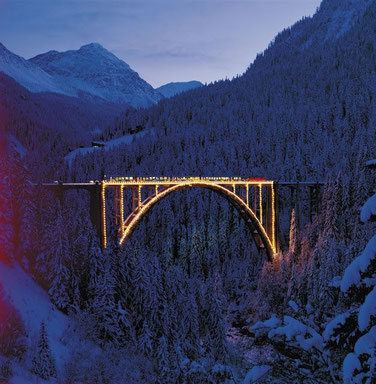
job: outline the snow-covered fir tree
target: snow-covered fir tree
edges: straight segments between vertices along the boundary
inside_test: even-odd
[[[57,375],[55,363],[54,358],[52,355],[51,350],[49,344],[45,323],[42,321],[40,328],[37,347],[32,362],[32,372],[38,376],[45,380],[49,380]]]

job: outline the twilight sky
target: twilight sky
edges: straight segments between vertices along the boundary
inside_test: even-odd
[[[171,81],[199,80],[203,82],[209,82],[243,73],[259,52],[263,51],[278,32],[305,16],[312,15],[321,0],[0,0],[0,41],[13,52],[26,58],[54,49],[60,51],[74,49],[91,42],[97,42],[125,61],[147,81],[155,87]]]

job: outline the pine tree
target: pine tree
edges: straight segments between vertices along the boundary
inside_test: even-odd
[[[197,228],[193,229],[191,248],[192,246],[192,251],[190,255],[191,259],[191,264],[193,275],[197,277],[202,277],[207,278],[208,273],[207,268],[206,262],[204,259],[204,244],[202,232]]]
[[[153,320],[156,304],[158,300],[158,294],[154,288],[152,291],[151,285],[153,280],[150,276],[148,267],[150,267],[151,260],[150,256],[148,261],[146,256],[142,252],[139,256],[138,260],[132,275],[132,284],[133,290],[132,294],[133,300],[133,315],[135,328],[137,333],[142,332],[143,323],[145,318],[152,318],[152,325],[155,325]]]
[[[205,334],[206,342],[206,346],[207,350],[213,358],[217,361],[225,362],[227,355],[227,350],[225,334],[225,325],[223,320],[222,307],[220,300],[216,296],[212,288],[211,287],[207,289],[206,296],[206,307],[205,311],[206,321],[206,336]]]
[[[376,285],[374,272],[376,265],[376,234],[371,239],[361,254],[356,258],[352,262],[346,269],[341,280],[341,291],[346,294],[347,298],[351,303],[350,309],[346,312],[335,317],[328,328],[327,337],[328,341],[332,346],[341,347],[347,354],[343,361],[343,374],[344,382],[357,384],[366,383],[373,383],[375,378],[376,364]],[[362,209],[361,218],[363,211],[372,210],[374,213],[373,201],[376,195],[369,199]]]
[[[51,353],[49,345],[48,338],[44,322],[42,321],[40,329],[38,342],[37,346],[37,350],[33,358],[32,363],[32,372],[40,377],[45,380],[49,380],[57,375],[54,359]]]
[[[70,303],[68,292],[69,280],[69,272],[66,265],[69,249],[68,240],[63,221],[63,212],[58,201],[54,216],[50,217],[50,222],[47,227],[45,236],[43,240],[43,253],[37,258],[39,270],[46,270],[49,286],[49,294],[56,305],[61,309],[67,309]]]
[[[170,374],[170,362],[168,350],[168,346],[166,337],[163,334],[159,339],[158,341],[156,353],[156,359],[158,366],[158,383],[162,384],[168,382],[168,378]]]
[[[188,358],[195,360],[198,356],[200,352],[200,340],[199,321],[199,317],[197,305],[193,295],[189,294],[187,298],[185,298],[183,303],[182,318],[182,322],[181,326],[184,333],[183,346],[184,351]]]
[[[148,320],[144,320],[139,338],[138,343],[138,347],[141,353],[145,356],[151,356],[153,350],[152,341],[151,342],[152,337],[147,321]]]
[[[126,312],[116,300],[115,281],[113,274],[114,274],[111,263],[111,258],[108,251],[102,254],[101,266],[102,264],[102,270],[95,282],[94,293],[94,297],[91,310],[92,310],[97,320],[97,325],[101,339],[105,342],[108,341],[112,342],[114,345],[119,346],[123,345],[126,340],[127,335],[124,332],[124,328],[120,326],[123,321],[124,325],[128,325]]]
[[[323,236],[327,237],[336,238],[338,235],[338,211],[337,196],[338,182],[331,180],[329,180],[326,185],[323,200],[324,213],[323,217],[324,219],[322,231]]]

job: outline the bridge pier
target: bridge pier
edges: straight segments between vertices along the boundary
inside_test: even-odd
[[[105,249],[106,242],[104,234],[106,232],[103,227],[104,218],[103,215],[104,215],[102,197],[102,188],[100,183],[96,183],[93,188],[89,190],[90,194],[90,215],[91,221],[96,230],[98,238],[100,239],[101,247]]]
[[[63,188],[56,188],[58,189],[54,189],[53,192],[55,196],[55,197],[59,202],[61,207],[63,207],[64,203],[64,192]],[[61,185],[61,183],[60,181],[58,185]]]
[[[274,202],[275,206],[275,241],[276,251],[279,252],[280,250],[280,235],[279,216],[279,205],[280,207],[279,201],[280,197],[279,195],[278,184],[277,182],[273,184],[275,200]]]

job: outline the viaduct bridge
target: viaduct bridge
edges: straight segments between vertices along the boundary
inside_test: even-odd
[[[276,182],[258,178],[219,177],[117,177],[106,180],[83,183],[68,183],[58,182],[41,185],[46,188],[55,192],[62,201],[65,190],[82,190],[90,191],[90,211],[91,219],[95,226],[103,248],[107,248],[108,207],[109,191],[113,190],[115,223],[118,227],[119,244],[123,245],[141,218],[160,200],[172,192],[187,188],[204,188],[214,191],[226,199],[234,206],[250,228],[257,248],[266,252],[269,260],[273,260],[273,255],[279,250],[278,215],[278,191],[280,187],[289,187],[292,199],[295,192],[295,198],[299,200],[299,190],[303,187],[308,187],[310,191],[310,218],[318,212],[320,188],[325,184],[321,182]],[[125,198],[125,194],[132,192],[129,199]],[[124,213],[128,207],[129,215]]]

